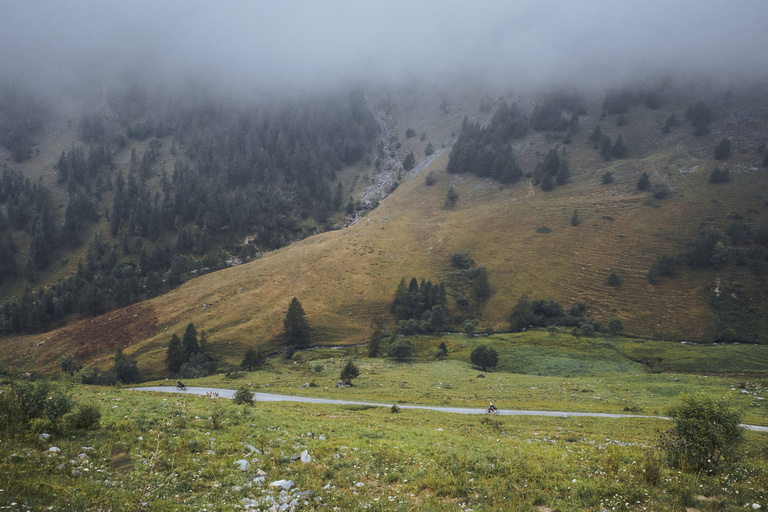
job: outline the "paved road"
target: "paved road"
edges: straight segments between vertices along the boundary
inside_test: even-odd
[[[342,400],[284,395],[255,392],[253,397],[257,401],[289,401],[307,403],[316,403],[346,405],[364,405],[385,407],[389,408],[393,404]],[[561,417],[597,417],[620,418],[647,418],[670,419],[666,417],[622,414],[586,412],[537,411],[530,410],[501,410],[500,415],[550,416]],[[133,390],[182,393],[201,395],[214,394],[222,398],[233,398],[235,390],[219,388],[195,387],[187,387],[185,391],[178,391],[174,386],[160,386],[156,387],[148,387],[128,388]],[[409,409],[432,410],[449,413],[466,414],[486,414],[486,409],[470,408],[439,407],[435,406],[398,404],[401,409]],[[742,424],[744,428],[755,431],[768,432],[768,427]]]

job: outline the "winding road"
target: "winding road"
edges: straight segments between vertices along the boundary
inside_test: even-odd
[[[284,401],[307,403],[314,403],[344,405],[361,405],[390,408],[393,404],[342,400],[284,395],[257,392],[253,393],[255,401],[269,402]],[[586,412],[538,411],[528,410],[501,410],[500,415],[532,416],[581,417],[634,418],[642,418],[671,419],[667,417],[623,414]],[[219,388],[197,387],[187,387],[185,391],[179,391],[173,386],[157,386],[155,387],[145,387],[127,388],[132,390],[182,393],[200,395],[210,395],[222,398],[234,398],[235,390]],[[402,409],[409,409],[432,410],[442,412],[460,414],[486,414],[485,409],[469,408],[440,407],[436,406],[397,404]],[[768,432],[768,427],[742,424],[743,428],[753,431]]]

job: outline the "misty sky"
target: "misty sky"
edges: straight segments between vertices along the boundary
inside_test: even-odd
[[[377,2],[359,0],[233,1],[166,0],[110,1],[0,0],[0,82],[12,78],[33,82],[41,90],[64,90],[77,87],[82,79],[105,83],[130,77],[168,80],[194,78],[233,88],[333,85],[359,80],[395,82],[414,78],[430,78],[443,82],[467,75],[507,83],[544,84],[568,79],[597,85],[673,71],[708,74],[713,77],[764,78],[768,68],[768,0],[605,1],[601,0],[412,1],[396,0]]]

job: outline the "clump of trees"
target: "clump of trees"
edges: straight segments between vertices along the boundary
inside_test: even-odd
[[[541,131],[564,131],[570,128],[574,130],[578,124],[578,120],[579,116],[585,114],[586,110],[583,105],[580,96],[576,93],[565,91],[557,91],[546,95],[535,107],[531,115],[530,123],[534,130]]]
[[[689,106],[686,111],[685,116],[695,128],[694,135],[701,136],[709,132],[709,125],[712,120],[712,115],[710,107],[700,101],[694,105]]]
[[[397,328],[398,332],[405,334],[426,333],[432,333],[436,334],[446,329],[449,323],[446,307],[447,300],[444,282],[436,285],[429,281],[422,279],[420,283],[414,276],[407,285],[403,277],[396,290],[391,309],[398,323]]]
[[[464,330],[473,332],[478,323],[477,319],[481,318],[483,310],[492,293],[490,282],[490,275],[485,266],[477,266],[475,262],[468,254],[460,253],[453,253],[450,259],[450,264],[455,270],[449,275],[449,286],[456,301],[457,311],[453,321],[463,326]]]
[[[502,102],[487,127],[481,127],[479,123],[471,123],[465,118],[455,144],[451,150],[447,167],[447,172],[455,174],[462,173],[473,173],[480,177],[491,177],[503,183],[513,183],[519,181],[524,174],[517,163],[511,145],[512,140],[523,137],[527,130],[527,122],[517,106]]]
[[[181,340],[176,333],[172,334],[166,353],[166,367],[172,375],[177,375],[182,378],[197,378],[206,376],[214,372],[218,365],[218,360],[207,353],[207,341],[204,333],[199,337],[193,323],[189,323],[186,328]]]
[[[543,191],[549,191],[554,189],[556,185],[564,185],[570,180],[570,174],[568,164],[564,157],[559,156],[557,149],[551,149],[546,156],[543,162],[539,162],[535,168],[533,182],[535,185],[540,183]]]
[[[566,311],[555,300],[529,300],[527,294],[523,294],[513,309],[510,316],[511,328],[515,333],[529,328],[563,326],[562,327],[574,327],[574,334],[591,336],[597,332],[604,332],[605,328],[601,323],[588,316],[586,305],[581,302],[575,302]]]

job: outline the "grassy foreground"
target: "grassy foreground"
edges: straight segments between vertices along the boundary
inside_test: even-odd
[[[628,418],[473,416],[404,409],[397,413],[382,407],[260,402],[248,407],[220,398],[76,386],[70,391],[80,403],[99,405],[102,429],[44,438],[32,430],[22,439],[3,439],[0,448],[0,505],[9,510],[271,510],[293,503],[293,510],[678,510],[730,510],[768,506],[768,445],[765,433],[746,432],[740,462],[717,475],[694,475],[670,468],[658,448],[661,434],[673,424],[655,418]],[[418,356],[410,364],[354,356],[355,349],[300,352],[299,360],[272,359],[260,371],[211,377],[187,383],[356,400],[484,407],[490,398],[504,409],[586,410],[649,414],[664,413],[683,391],[730,397],[732,404],[743,409],[745,422],[766,424],[768,416],[761,396],[765,380],[759,372],[733,376],[647,373],[643,365],[626,358],[648,350],[656,364],[676,364],[689,367],[741,365],[766,358],[760,347],[742,347],[737,361],[716,346],[665,345],[618,339],[576,339],[558,332],[490,337],[443,337],[451,352],[445,361],[428,360],[439,339],[417,338]],[[466,361],[473,345],[490,342],[500,352],[500,368],[481,377]],[[362,371],[353,388],[335,388],[339,370],[351,356]],[[268,485],[279,480],[292,480],[296,488],[285,492]],[[528,370],[528,375],[511,372],[521,368]]]

